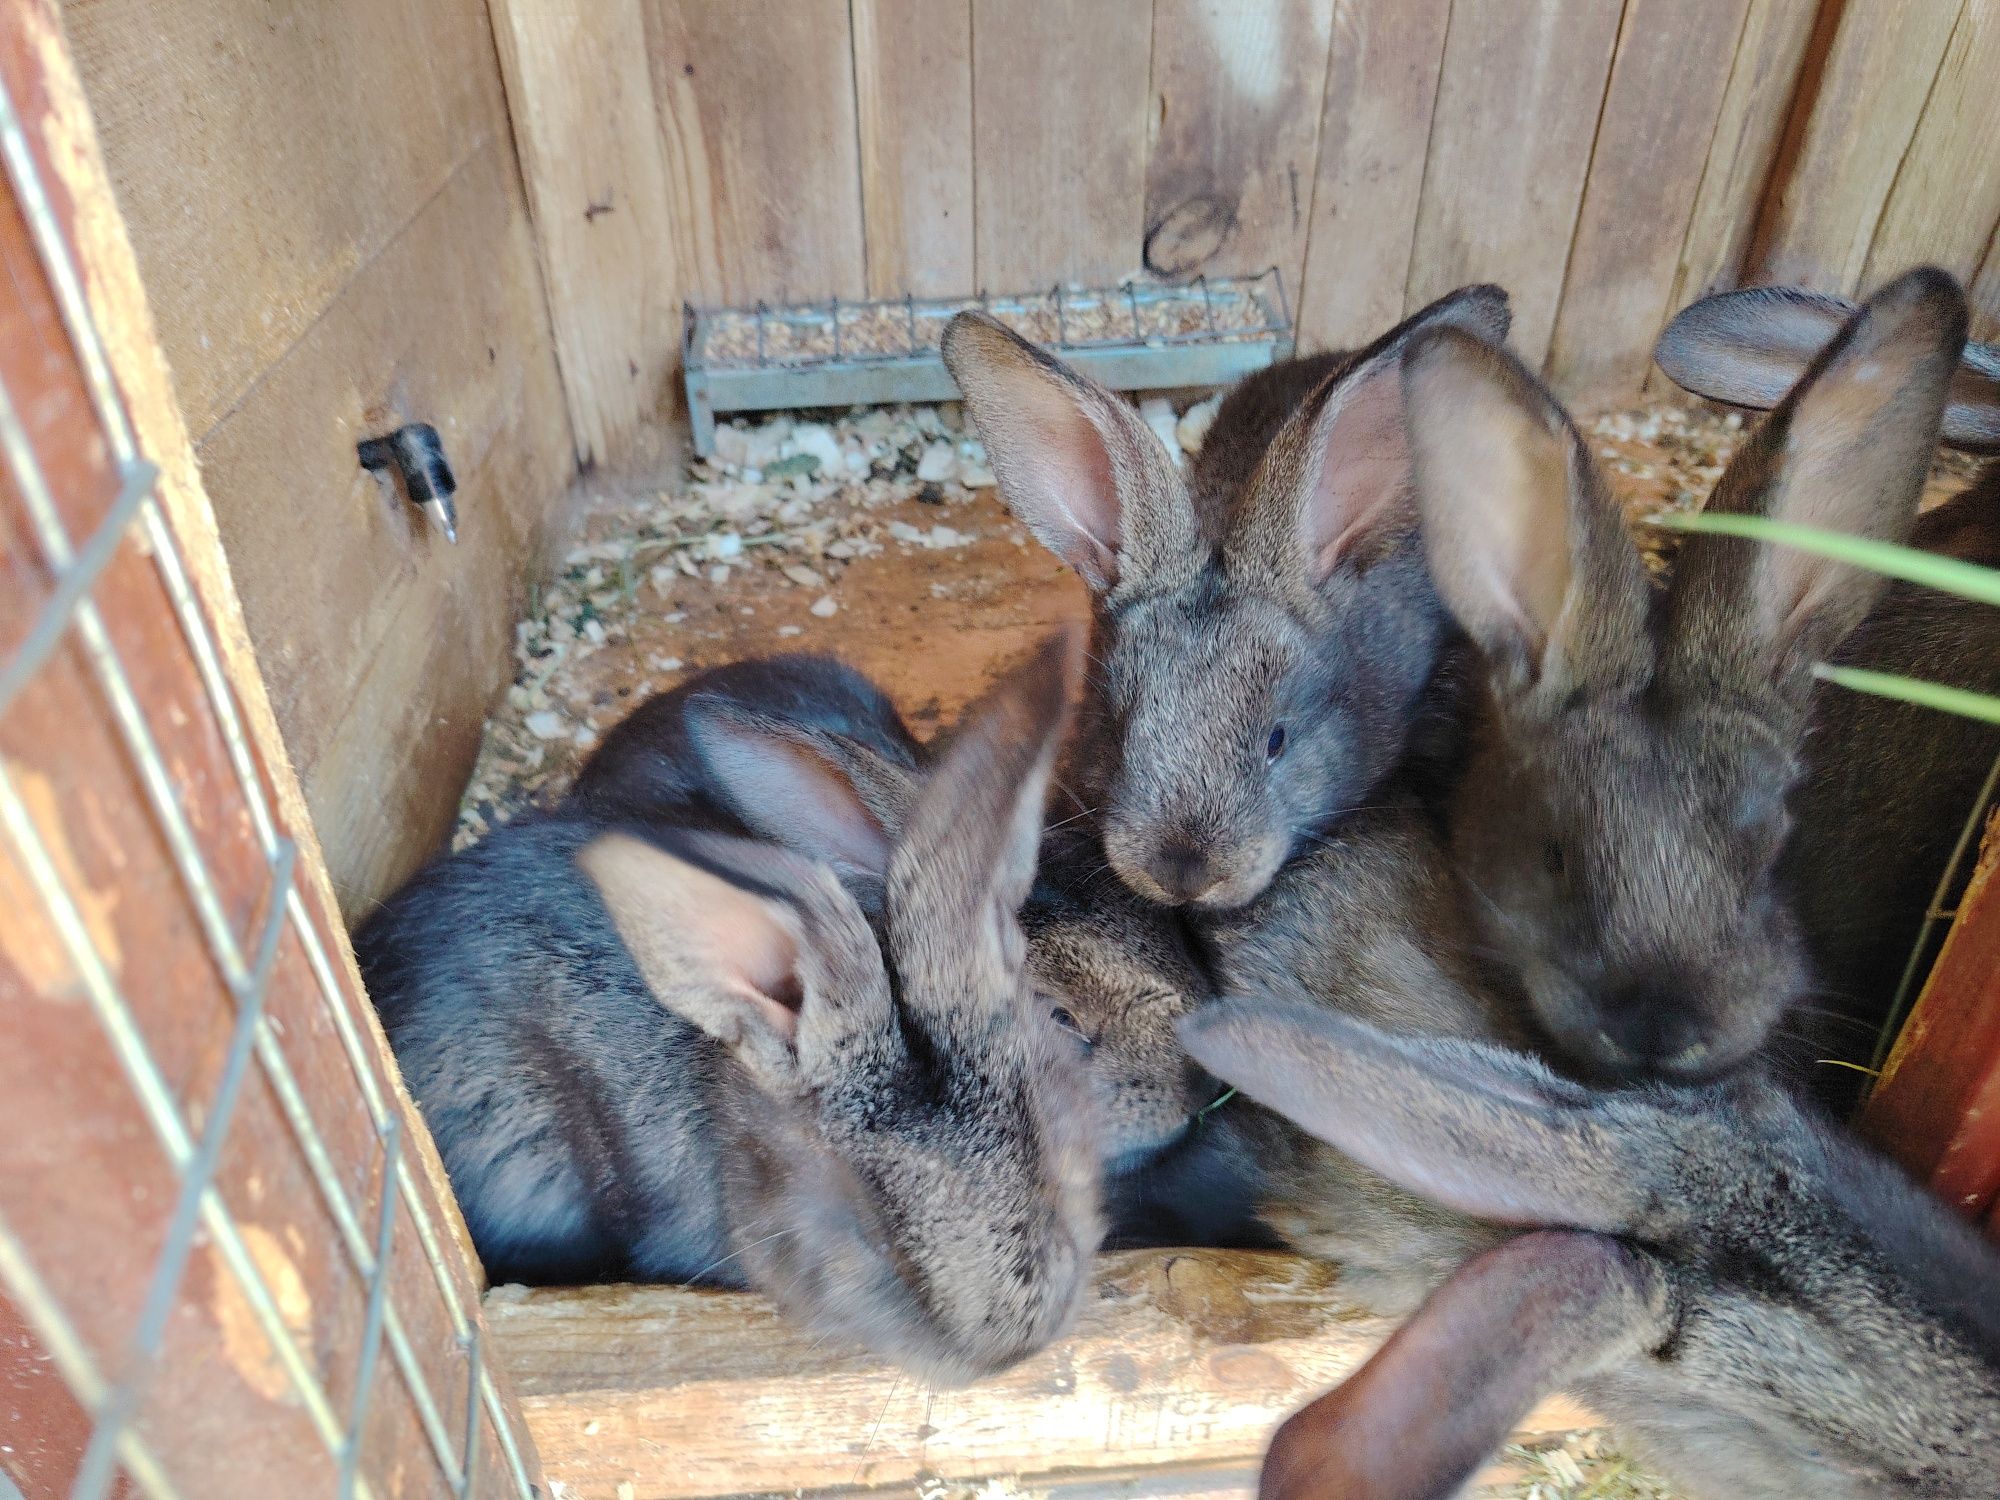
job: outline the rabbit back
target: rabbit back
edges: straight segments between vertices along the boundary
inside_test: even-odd
[[[688,1280],[725,1253],[726,1233],[703,1085],[720,1071],[712,1043],[653,999],[595,891],[574,867],[575,854],[601,830],[585,820],[547,816],[522,819],[425,870],[365,922],[354,937],[357,956],[408,1086],[435,1140],[491,1280],[564,1283],[627,1276],[645,1280]]]

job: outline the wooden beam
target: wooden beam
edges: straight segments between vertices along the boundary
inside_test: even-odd
[[[1938,0],[1872,0],[1844,6],[1797,152],[1759,237],[1762,247],[1752,281],[1801,284],[1850,296],[1859,290],[1872,242],[1963,6]]]
[[[658,114],[654,103],[641,0],[595,0],[587,6],[553,6],[534,0],[488,0],[519,158],[535,228],[564,389],[580,461],[616,465],[633,457],[642,427],[672,408],[681,319],[682,274],[674,263]]]
[[[1622,8],[1622,0],[1478,0],[1454,5],[1447,35],[1406,300],[1410,311],[1468,282],[1495,281],[1509,289],[1514,305],[1512,343],[1531,366],[1540,366],[1547,354]]]
[[[65,18],[191,429],[199,438],[319,319],[359,269],[380,252],[474,153],[507,131],[506,106],[483,0],[356,0],[275,10],[257,0],[100,0],[65,7]]]
[[[1117,280],[1140,269],[1144,219],[1152,0],[974,0],[974,157],[976,220],[976,278],[981,288],[998,293],[1020,292],[1060,281],[1099,283]]]
[[[660,114],[673,256],[693,300],[715,303],[861,297],[865,279],[852,49],[847,0],[646,0],[647,55]]]
[[[1675,228],[1687,223],[1693,211],[1743,24],[1747,0],[1629,0],[1613,61],[1563,285],[1548,362],[1551,381],[1570,400],[1627,400],[1637,395],[1651,361],[1651,348],[1665,321],[1679,260]]]
[[[2000,219],[2000,82],[2000,0],[1966,0],[1887,198],[1862,275],[1862,288],[1873,288],[1914,264],[1936,264],[1969,281],[1977,274]]]
[[[1450,4],[1448,0],[1340,0],[1335,9],[1306,259],[1295,302],[1300,345],[1308,349],[1353,347],[1366,342],[1402,318]]]
[[[1866,1106],[1860,1122],[1863,1133],[1961,1212],[1980,1222],[2000,1204],[2000,842],[1990,821],[1978,863],[1958,906],[1957,915],[1921,995]]]
[[[1969,289],[1972,308],[1972,337],[1989,341],[2000,341],[2000,227],[1996,227],[1995,235],[1982,264]]]
[[[1819,8],[1818,0],[1750,0],[1731,64],[1728,79],[1664,310],[1668,317],[1700,297],[1738,285],[1796,91]],[[1647,390],[1662,390],[1672,385],[1656,370],[1648,369]]]
[[[853,46],[869,295],[963,296],[975,290],[973,191],[971,0],[852,0]]]
[[[1277,265],[1289,296],[1295,296],[1304,268],[1334,0],[1279,0],[1249,7],[1227,0],[1155,0],[1151,50],[1153,139],[1147,164],[1144,261],[1149,272],[1173,281],[1199,275],[1254,275]]]
[[[384,1180],[375,1105],[401,1124],[404,1193],[393,1216],[386,1282],[415,1368],[441,1411],[468,1414],[467,1351],[447,1302],[477,1325],[479,1269],[429,1138],[409,1103],[351,957],[307,811],[264,690],[180,408],[53,0],[27,0],[0,22],[0,77],[23,125],[55,231],[69,243],[119,415],[107,430],[88,390],[92,361],[77,358],[11,190],[0,190],[6,359],[32,362],[7,374],[68,534],[87,538],[123,479],[113,468],[127,440],[158,469],[156,519],[134,524],[90,593],[173,784],[224,923],[253,950],[277,894],[231,743],[250,758],[244,780],[267,797],[273,836],[294,841],[297,899],[265,973],[265,1031],[214,1174],[241,1259],[230,1268],[215,1218],[193,1245],[136,1427],[181,1494],[328,1487],[341,1463],[315,1433],[300,1387],[324,1390],[337,1437],[356,1375],[369,1290],[329,1211],[337,1190],[369,1223]],[[0,757],[33,837],[0,836],[0,994],[32,998],[0,1008],[3,1202],[14,1306],[73,1381],[86,1360],[111,1379],[124,1374],[179,1182],[163,1143],[213,1117],[218,1075],[244,996],[230,993],[85,652],[58,649],[0,720]],[[381,1495],[435,1470],[400,1355],[384,1354],[360,1449],[362,1477]],[[503,1375],[496,1371],[497,1409],[480,1412],[475,1482],[489,1495],[508,1483],[497,1416],[531,1483],[540,1477]],[[122,1034],[91,1015],[74,949],[56,941],[53,912],[73,903],[126,1012]],[[0,616],[17,623],[48,604],[50,576],[26,541],[5,553],[24,586],[0,592]],[[237,1283],[247,1264],[298,1361],[285,1364]],[[156,1070],[165,1109],[148,1112],[127,1075],[139,1050]],[[312,1158],[284,1098],[303,1104],[326,1156]],[[0,499],[0,535],[29,535],[17,508]],[[207,629],[190,631],[176,602],[186,587]],[[26,1347],[0,1336],[0,1364]],[[217,719],[228,704],[239,741]]]
[[[1333,1266],[1288,1256],[1201,1249],[1108,1254],[1073,1335],[1013,1370],[967,1390],[927,1390],[896,1370],[798,1331],[756,1296],[667,1288],[495,1289],[486,1300],[495,1353],[513,1373],[548,1474],[568,1500],[656,1500],[988,1477],[1069,1474],[1074,1482],[1163,1466],[1194,1494],[1241,1493],[1274,1425],[1285,1415],[1356,1368],[1395,1326],[1342,1305]],[[1568,1402],[1547,1403],[1529,1420],[1530,1431],[1563,1431],[1595,1425],[1594,1417]]]
[[[363,912],[407,877],[442,842],[475,756],[487,708],[512,671],[511,630],[560,523],[574,459],[536,265],[534,242],[507,138],[496,136],[343,291],[329,310],[196,447],[264,673],[322,835],[345,913]],[[448,543],[387,477],[361,470],[354,456],[358,441],[421,419],[437,426],[458,479],[459,542]]]

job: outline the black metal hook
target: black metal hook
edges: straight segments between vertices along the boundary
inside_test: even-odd
[[[401,474],[408,497],[439,525],[449,541],[456,543],[455,478],[436,429],[428,423],[412,423],[385,436],[362,441],[356,448],[361,465],[372,472],[393,469]]]

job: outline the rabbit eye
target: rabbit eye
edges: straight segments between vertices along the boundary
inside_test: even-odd
[[[1543,866],[1550,876],[1560,878],[1565,874],[1566,868],[1565,853],[1560,842],[1552,839],[1545,842],[1543,850]]]
[[[1284,724],[1278,724],[1271,729],[1266,746],[1267,762],[1275,762],[1282,754],[1286,745],[1287,736]]]
[[[1080,1024],[1071,1011],[1061,1005],[1051,1007],[1050,1017],[1059,1028],[1087,1042],[1088,1040]]]

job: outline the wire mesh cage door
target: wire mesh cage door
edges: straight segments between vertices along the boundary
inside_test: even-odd
[[[535,1457],[506,1386],[483,1361],[477,1273],[428,1146],[397,1085],[320,880],[311,880],[267,763],[188,571],[188,553],[138,444],[73,246],[83,194],[110,208],[50,0],[32,0],[0,18],[0,742],[0,1496],[508,1496],[540,1495]]]

